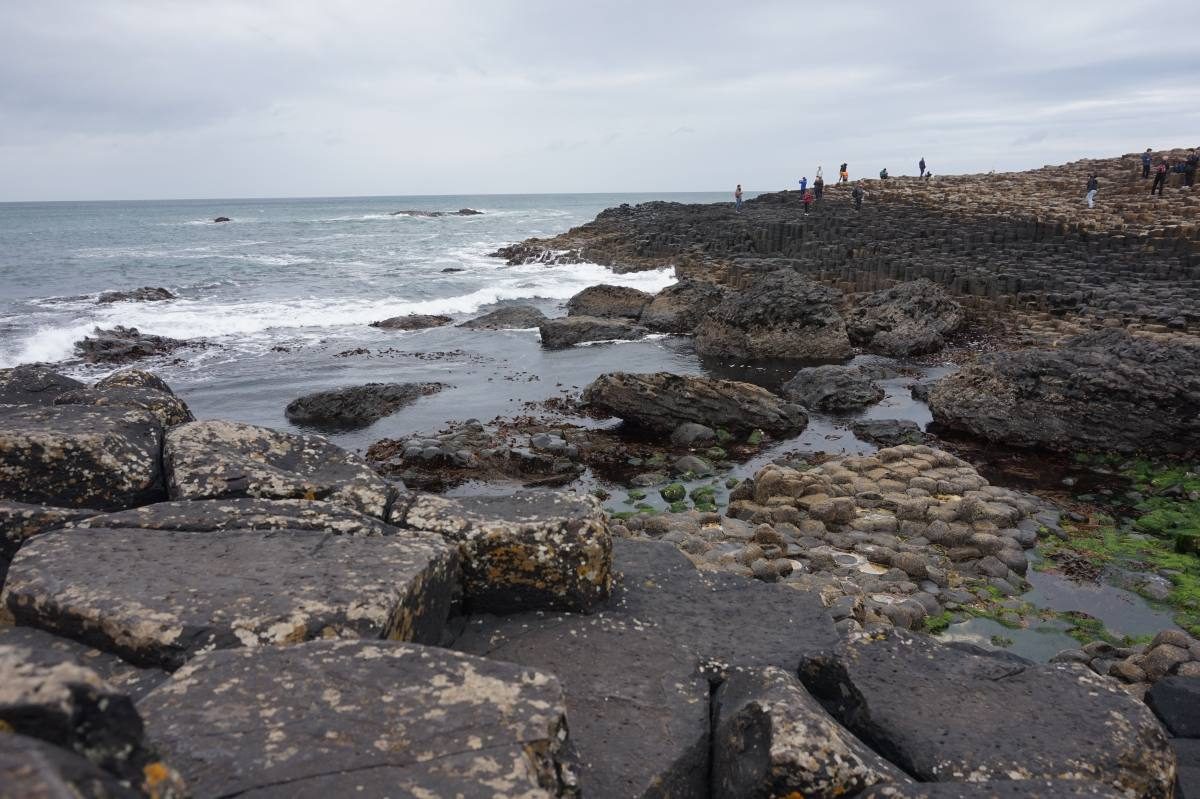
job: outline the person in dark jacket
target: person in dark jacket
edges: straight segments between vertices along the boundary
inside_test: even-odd
[[[822,198],[824,182],[823,178],[819,170],[813,182],[814,200],[819,202]]]
[[[851,194],[854,204],[855,210],[861,210],[863,199],[866,193],[861,185],[856,185]]]
[[[889,175],[886,167],[880,170],[879,176],[881,180],[885,180],[889,179]]]
[[[1200,158],[1195,149],[1192,149],[1185,161],[1184,166],[1184,182],[1187,187],[1193,187],[1198,166],[1200,166]]]
[[[1097,176],[1094,172],[1089,178],[1086,188],[1086,199],[1089,208],[1094,208],[1094,199],[1098,190],[1098,181]]]
[[[926,168],[926,164],[925,160],[922,155],[918,165],[919,167],[919,177],[924,177]]]
[[[1141,161],[1143,169],[1142,174],[1143,179],[1149,178],[1152,162],[1152,152],[1150,148],[1147,148],[1145,152],[1141,156]]]
[[[1150,194],[1153,196],[1156,190],[1161,198],[1169,169],[1168,162],[1164,156],[1155,168],[1154,173],[1154,180]]]

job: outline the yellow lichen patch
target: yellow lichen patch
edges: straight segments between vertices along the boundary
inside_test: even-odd
[[[147,764],[143,769],[143,773],[145,778],[145,786],[148,791],[152,793],[171,777],[171,771],[166,765],[158,761]]]

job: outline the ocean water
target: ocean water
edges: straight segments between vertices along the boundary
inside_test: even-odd
[[[282,410],[291,399],[314,390],[371,381],[441,381],[450,387],[362,431],[334,436],[347,446],[361,447],[382,436],[432,430],[449,420],[510,415],[524,403],[571,391],[611,368],[701,370],[687,342],[669,337],[544,352],[535,330],[486,332],[446,327],[408,333],[368,327],[371,321],[409,313],[447,314],[462,321],[506,303],[529,302],[552,316],[563,314],[562,302],[588,285],[611,282],[655,292],[675,281],[672,269],[621,275],[595,264],[510,266],[487,253],[532,236],[550,236],[590,220],[607,206],[658,199],[692,202],[726,201],[725,194],[610,195],[606,194],[0,204],[0,368],[31,362],[64,363],[63,371],[90,380],[113,369],[71,363],[74,343],[95,328],[125,325],[153,334],[206,341],[209,346],[138,364],[161,374],[198,414],[289,428]],[[175,301],[97,304],[99,292],[162,286],[179,295]],[[404,210],[453,211],[463,208],[481,210],[482,215],[431,218],[391,213]],[[232,218],[230,223],[212,223],[218,215]]]

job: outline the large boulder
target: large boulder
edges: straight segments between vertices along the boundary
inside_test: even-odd
[[[809,280],[790,270],[780,270],[760,277],[744,290],[730,293],[704,316],[696,332],[696,349],[702,354],[762,359],[773,358],[816,359],[844,358],[850,356],[850,345],[844,321],[837,308],[841,295],[838,291]]]
[[[288,530],[191,533],[138,529],[83,530],[60,530],[35,537],[21,548],[12,564],[0,601],[18,624],[38,627],[110,651],[138,665],[175,669],[197,653],[216,648],[278,645],[325,637],[364,637],[437,642],[449,610],[458,575],[458,551],[436,536],[414,532],[389,537],[360,537]]]
[[[515,305],[502,307],[496,310],[459,324],[458,327],[470,329],[492,330],[499,329],[524,329],[537,328],[547,320],[545,314],[535,307],[528,305]]]
[[[734,671],[718,689],[713,699],[712,792],[714,799],[787,796],[824,797],[852,796],[877,783],[911,783],[905,774],[870,749],[840,725],[811,697],[791,672],[776,668]]]
[[[561,349],[581,343],[620,340],[635,340],[644,337],[649,331],[645,328],[622,318],[604,318],[584,316],[572,316],[547,320],[538,327],[542,345],[549,349]]]
[[[0,796],[4,799],[143,799],[145,794],[119,780],[84,758],[70,751],[37,739],[18,734],[0,734]]]
[[[966,318],[962,305],[950,298],[941,286],[926,279],[920,279],[857,298],[853,310],[847,315],[846,324],[851,341],[872,351],[895,356],[908,356],[935,352],[945,347],[944,337],[962,328]]]
[[[637,320],[654,295],[631,287],[602,284],[586,288],[573,296],[567,301],[566,305],[569,316],[581,316],[603,318],[622,318]]]
[[[431,328],[450,324],[452,320],[449,316],[437,315],[411,314],[393,317],[370,323],[372,327],[389,330],[400,330],[404,331]]]
[[[603,511],[592,497],[552,491],[519,491],[510,495],[445,498],[429,495],[418,496],[405,513],[404,524],[413,529],[434,532],[459,545],[462,556],[464,597],[471,610],[496,613],[542,609],[589,611],[609,597],[612,581],[612,543]]]
[[[462,628],[453,642],[453,648],[554,673],[562,681],[566,702],[571,709],[571,736],[580,759],[580,787],[584,796],[708,796],[710,685],[741,669],[775,666],[794,673],[803,658],[832,650],[838,636],[816,595],[724,574],[698,571],[671,543],[616,539],[614,545],[614,572],[619,575],[610,600],[593,614],[534,612],[503,616],[475,615],[461,619]]]
[[[391,642],[321,642],[261,652],[219,651],[200,656],[139,704],[150,735],[184,776],[196,796],[253,796],[576,797],[570,759],[565,705],[558,681],[549,673],[473,657],[443,649]]]
[[[1112,681],[1075,664],[1036,665],[966,652],[939,644],[927,636],[892,630],[874,635],[860,635],[840,644],[833,656],[812,658],[801,667],[801,679],[836,718],[873,748],[920,781],[967,781],[1057,779],[1089,780],[1115,786],[1135,796],[1157,799],[1171,797],[1176,762],[1163,729],[1147,708]]]
[[[48,407],[34,407],[0,412],[0,496],[13,501],[77,508],[120,509],[165,499],[161,454],[163,435],[159,419],[143,409],[115,406],[61,405]]]
[[[120,302],[164,301],[176,299],[176,295],[164,287],[141,287],[136,289],[125,291],[108,291],[100,293],[97,300],[98,304],[110,304]]]
[[[161,336],[141,333],[138,329],[120,326],[109,329],[95,328],[91,336],[86,336],[74,345],[77,354],[84,360],[90,363],[118,364],[167,354],[184,347],[193,346],[193,342]]]
[[[52,405],[60,394],[85,388],[85,384],[42,367],[29,365],[0,370],[0,406],[11,405]]]
[[[882,447],[894,447],[906,444],[924,444],[929,437],[916,422],[909,419],[863,419],[851,423],[851,431],[859,438]]]
[[[178,426],[167,433],[163,454],[170,499],[197,499],[239,497],[326,500],[387,520],[397,490],[376,473],[358,456],[341,449],[320,436],[291,434],[262,427],[227,421],[200,421]]]
[[[114,655],[67,638],[58,636],[37,628],[25,626],[0,626],[0,649],[10,648],[21,652],[20,662],[53,669],[62,664],[73,664],[93,671],[115,690],[130,697],[135,703],[170,676],[166,671],[155,668],[140,668]]]
[[[939,381],[929,391],[929,405],[936,423],[993,441],[1020,446],[1038,446],[1067,451],[1088,450],[1183,453],[1200,449],[1200,346],[1154,341],[1116,329],[1072,338],[1057,348],[1040,348],[990,353]]]
[[[56,397],[55,404],[106,406],[141,409],[153,414],[164,428],[194,420],[194,416],[185,402],[180,398],[157,376],[137,370],[128,370],[129,373],[118,373],[98,382],[94,386],[65,392]]]
[[[56,526],[96,529],[131,528],[188,532],[208,532],[224,530],[303,530],[355,536],[394,535],[398,529],[380,520],[335,503],[300,499],[273,500],[248,497],[161,502],[124,511],[97,515],[91,512]]]
[[[348,430],[366,426],[414,402],[421,397],[438,393],[444,386],[440,383],[370,383],[353,386],[312,393],[293,400],[286,407],[285,412],[289,421],[299,425],[332,430]]]
[[[798,433],[806,427],[808,419],[802,408],[786,401],[763,388],[746,383],[664,372],[645,374],[615,372],[601,375],[584,390],[582,399],[585,403],[641,427],[670,434],[682,423],[691,422],[738,432],[758,429],[777,434]]]
[[[824,365],[802,369],[781,387],[783,395],[795,400],[809,410],[842,411],[860,408],[880,401],[885,395],[884,390],[875,383],[869,373],[854,366]]]
[[[707,312],[721,302],[725,295],[725,289],[716,284],[703,281],[681,281],[662,290],[644,307],[639,321],[643,325],[657,332],[680,334],[692,334]]]
[[[1146,696],[1147,703],[1173,735],[1183,738],[1200,738],[1200,677],[1169,675],[1154,684]]]

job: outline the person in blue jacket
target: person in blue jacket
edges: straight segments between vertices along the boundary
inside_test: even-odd
[[[1145,179],[1149,178],[1152,162],[1152,152],[1150,148],[1149,148],[1141,155],[1142,171],[1142,178]]]
[[[803,197],[808,185],[807,177],[805,176],[799,180],[799,186],[802,197]]]

